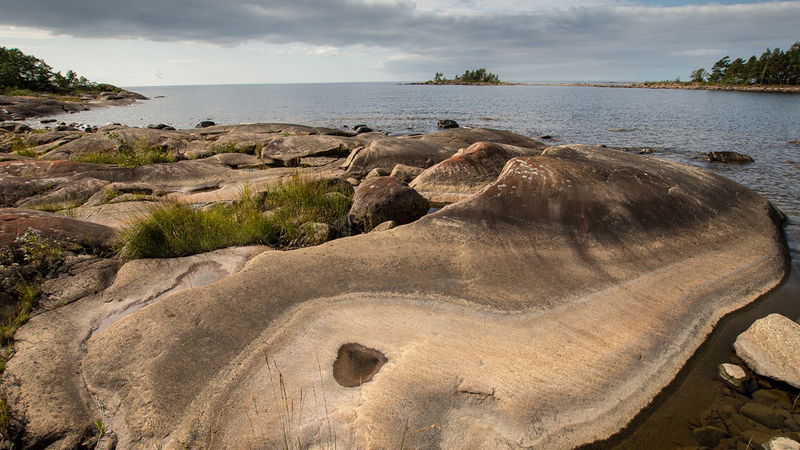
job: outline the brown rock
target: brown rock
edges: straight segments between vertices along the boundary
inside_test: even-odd
[[[486,142],[478,142],[463,150],[459,150],[455,155],[427,169],[414,179],[410,186],[419,192],[433,204],[439,206],[456,202],[470,196],[495,180],[507,162],[514,157],[521,156],[538,156],[543,150]]]
[[[10,208],[0,208],[0,246],[9,245],[18,236],[29,230],[34,230],[38,232],[44,237],[52,240],[67,248],[74,249],[92,249],[99,250],[112,248],[117,238],[116,233],[113,229],[100,225],[40,211]]]
[[[365,231],[371,230],[374,226],[387,221],[393,221],[399,224],[406,224],[414,221],[425,215],[430,207],[427,200],[400,180],[393,177],[378,177],[370,180],[366,180],[356,189],[353,200],[353,204],[348,215],[351,222],[354,226]]]

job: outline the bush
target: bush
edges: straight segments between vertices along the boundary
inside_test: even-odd
[[[284,248],[302,247],[310,244],[303,231],[303,224],[310,222],[325,223],[344,232],[346,228],[346,216],[352,203],[352,189],[349,185],[320,180],[305,180],[296,174],[272,189],[259,195],[253,195],[246,188],[237,201],[229,205],[219,204],[206,209],[197,209],[189,205],[176,203],[154,207],[147,216],[134,221],[123,233],[123,245],[121,255],[128,258],[142,258],[186,256],[232,246],[258,244],[273,245]]]

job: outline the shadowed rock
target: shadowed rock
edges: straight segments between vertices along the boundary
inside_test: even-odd
[[[731,151],[719,151],[717,152],[708,152],[705,159],[711,162],[734,163],[746,163],[755,162],[751,156]]]
[[[234,275],[203,287],[160,296],[140,274],[165,272],[174,263],[122,272],[101,301],[81,299],[63,309],[40,314],[19,330],[22,343],[5,371],[3,387],[16,413],[36,420],[27,430],[28,444],[79,427],[80,419],[99,416],[118,437],[120,449],[168,446],[196,448],[271,448],[284,446],[287,420],[292,420],[290,439],[318,449],[344,440],[354,448],[395,448],[402,437],[409,448],[495,448],[499,446],[569,448],[610,435],[624,425],[667,384],[724,314],[744,306],[776,285],[786,272],[786,250],[775,209],[763,197],[733,182],[697,168],[606,149],[576,146],[549,148],[541,156],[510,159],[497,179],[473,196],[396,229],[333,241],[308,249],[260,254]],[[99,325],[85,318],[99,303],[115,310],[145,297],[147,306]],[[378,369],[377,375],[357,388],[343,387],[339,379],[355,380]],[[386,360],[363,349],[342,355],[345,342],[379,350]],[[70,364],[43,356],[69,354]],[[286,403],[298,408],[287,417]],[[314,274],[299,281],[298,274]]]
[[[352,206],[348,214],[348,218],[355,227],[367,232],[377,225],[387,221],[393,221],[397,224],[406,224],[414,221],[425,215],[430,207],[428,201],[398,178],[387,176],[368,179],[358,187],[355,192]]]

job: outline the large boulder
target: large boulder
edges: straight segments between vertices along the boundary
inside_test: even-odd
[[[536,156],[542,153],[542,149],[521,147],[509,145],[485,142],[478,142],[465,149],[460,150],[453,156],[427,169],[414,179],[410,186],[426,198],[435,206],[439,206],[459,201],[470,196],[495,180],[509,159],[519,156]]]
[[[338,445],[366,448],[466,448],[526,447],[568,449],[615,433],[669,383],[722,316],[745,305],[777,285],[786,273],[786,250],[776,212],[765,198],[737,184],[703,170],[662,160],[592,147],[550,148],[540,156],[512,158],[496,181],[471,197],[399,228],[331,241],[315,247],[257,255],[235,274],[205,286],[168,293],[179,279],[192,286],[193,279],[161,275],[173,271],[173,260],[119,274],[112,294],[77,301],[61,309],[36,316],[18,331],[20,340],[3,376],[2,388],[15,416],[30,418],[23,441],[29,446],[68,445],[70,432],[98,417],[118,438],[118,448],[276,448],[289,441],[315,448]]]
[[[374,140],[367,146],[353,151],[343,167],[352,175],[363,176],[374,168],[391,168],[398,164],[403,164],[416,167],[427,168],[450,157],[459,150],[480,141],[486,141],[542,150],[547,146],[541,142],[509,131],[477,128],[473,129],[465,128],[456,128],[441,131],[422,136],[411,136],[389,137]]]
[[[746,362],[749,367],[758,374],[780,380],[800,389],[800,325],[788,318],[779,314],[771,314],[756,321],[743,333],[738,336],[734,344],[737,355]]]
[[[398,178],[389,176],[382,176],[367,180],[356,189],[353,199],[353,203],[348,215],[350,222],[358,229],[368,231],[377,225],[387,221],[393,221],[399,224],[406,224],[414,221],[425,215],[430,207],[428,201],[408,185]]]

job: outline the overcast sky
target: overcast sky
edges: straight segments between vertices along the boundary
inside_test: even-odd
[[[57,70],[72,69],[90,79],[125,86],[207,84],[426,80],[438,71],[450,77],[467,69],[485,67],[508,81],[661,80],[687,77],[693,68],[709,66],[724,55],[747,57],[768,47],[787,48],[800,38],[800,1],[767,2],[761,1],[621,0],[224,0],[0,0],[0,46],[15,47],[44,59]]]

